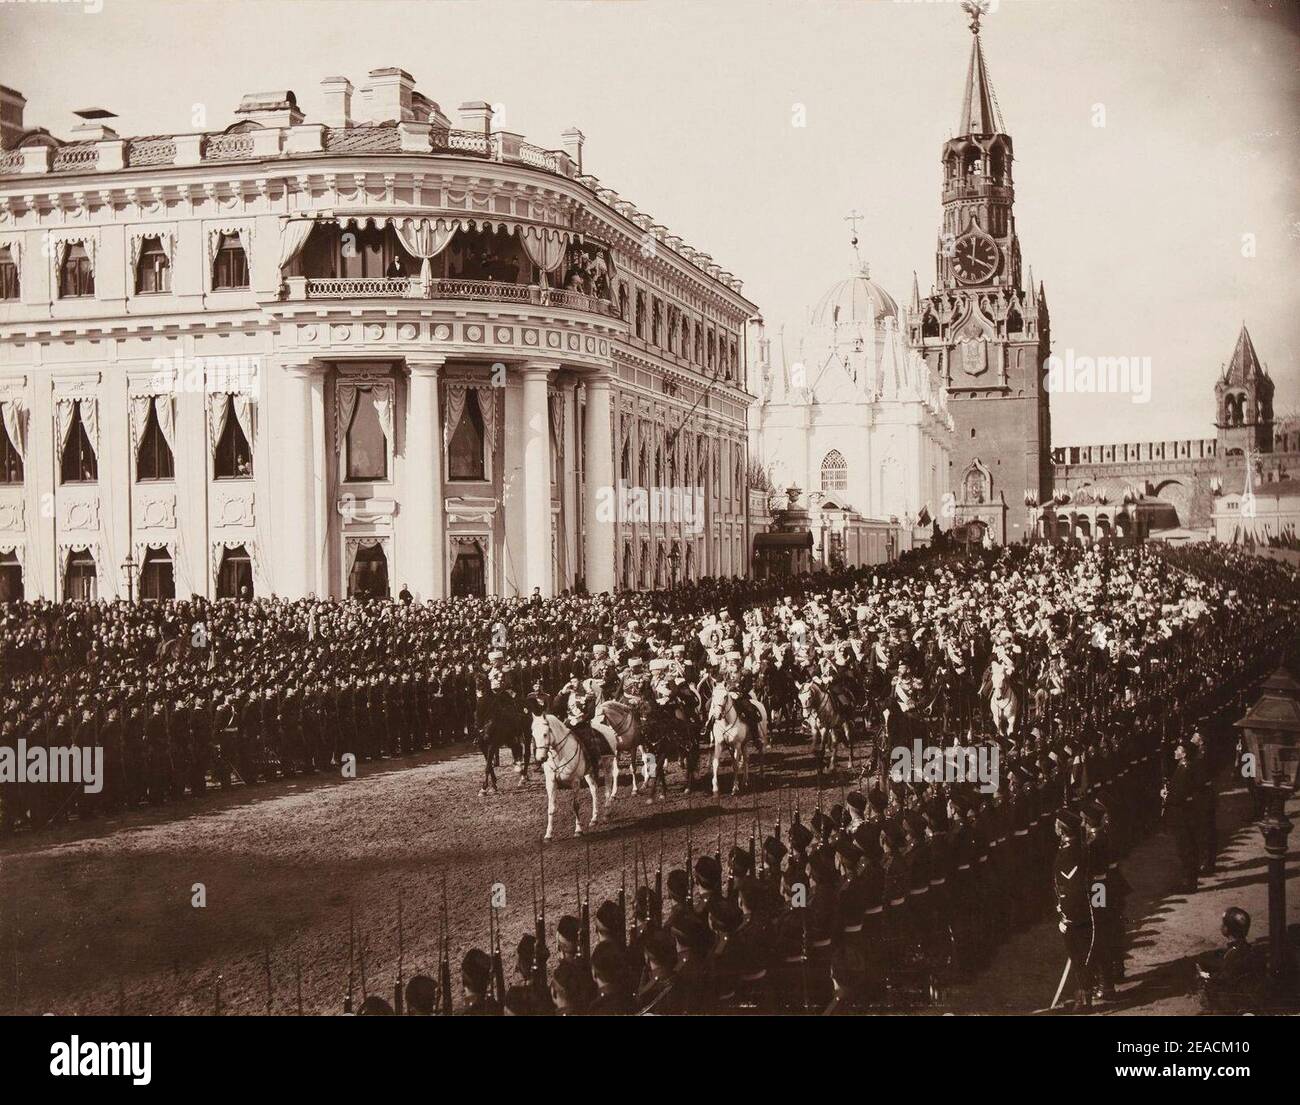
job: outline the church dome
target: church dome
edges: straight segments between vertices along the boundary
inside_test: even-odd
[[[886,319],[892,317],[897,324],[900,310],[893,298],[863,270],[832,286],[818,301],[811,311],[810,326],[831,328],[849,324],[864,324],[874,328]]]

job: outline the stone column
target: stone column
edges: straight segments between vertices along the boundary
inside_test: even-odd
[[[586,537],[584,572],[588,593],[613,592],[615,588],[615,527],[614,476],[611,429],[612,380],[606,375],[587,377],[584,433],[586,445],[586,484],[584,510]]]
[[[399,518],[406,561],[399,573],[420,601],[443,597],[445,593],[443,509],[442,498],[442,439],[439,398],[439,372],[445,361],[441,356],[406,360],[409,374],[405,445],[405,485],[402,495]]]
[[[279,390],[283,400],[271,453],[275,478],[258,484],[269,488],[272,508],[268,513],[273,547],[258,551],[274,565],[272,583],[275,594],[297,599],[314,591],[320,594],[317,576],[320,536],[317,532],[316,487],[315,395],[321,368],[313,361],[283,364]]]
[[[548,405],[548,377],[554,365],[544,362],[527,362],[522,367],[524,420],[524,513],[526,528],[526,546],[523,592],[530,597],[536,587],[544,597],[553,594],[551,493],[550,486],[550,419]]]

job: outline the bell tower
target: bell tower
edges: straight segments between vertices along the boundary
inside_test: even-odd
[[[1051,438],[1045,363],[1050,351],[1049,315],[1042,285],[1035,287],[1031,269],[1023,269],[1014,211],[1013,142],[1006,132],[982,47],[980,22],[988,3],[966,0],[972,40],[957,131],[942,150],[941,228],[935,255],[936,279],[929,295],[922,297],[915,282],[908,314],[909,339],[949,390],[949,408],[956,424],[950,484],[955,498],[953,523],[981,522],[998,543],[1017,541],[1034,534],[1036,512],[1027,503],[1045,503],[1052,493]]]

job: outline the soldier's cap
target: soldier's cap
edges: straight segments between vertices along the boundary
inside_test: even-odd
[[[867,797],[868,803],[878,812],[883,812],[887,806],[888,800],[886,793],[878,789],[872,789]]]
[[[622,929],[622,915],[617,905],[613,900],[605,899],[597,910],[595,916],[595,921],[598,931],[612,933],[616,933]]]
[[[753,861],[748,850],[737,845],[732,847],[729,853],[729,863],[734,872],[740,876],[749,874],[753,869]]]
[[[721,880],[721,868],[716,858],[711,855],[702,855],[696,861],[694,867],[694,873],[697,880],[704,885],[711,887],[719,887]]]
[[[565,915],[560,918],[556,928],[557,938],[567,943],[577,945],[581,933],[581,927],[579,919],[571,915]]]
[[[1057,812],[1055,821],[1059,825],[1063,825],[1067,830],[1076,831],[1080,828],[1082,823],[1080,815],[1072,809],[1066,808],[1062,808]]]
[[[763,853],[765,857],[769,857],[779,862],[787,853],[787,849],[785,845],[773,836],[768,836],[763,843]]]
[[[609,980],[620,979],[626,975],[627,965],[621,950],[612,942],[602,942],[592,950],[591,961],[591,968],[593,975]]]
[[[852,839],[863,855],[878,853],[880,844],[880,825],[871,823],[863,823],[852,833]]]
[[[653,672],[660,672],[667,669],[671,665],[671,661],[665,659],[657,658],[651,660],[649,664],[649,670]]]
[[[794,849],[805,850],[814,838],[813,832],[808,826],[801,822],[796,822],[790,826],[789,833],[790,844]]]
[[[880,835],[882,842],[887,843],[892,850],[896,851],[901,848],[904,843],[904,837],[899,827],[895,824],[891,822],[883,822]]]
[[[598,643],[592,646],[592,653],[599,655],[605,655],[608,651],[608,646]]]
[[[866,802],[865,796],[861,792],[854,790],[847,795],[846,802],[849,807],[857,813],[860,814],[865,810]]]
[[[668,874],[666,882],[669,896],[679,900],[685,900],[689,895],[689,881],[686,871],[679,869],[673,869]]]
[[[485,989],[490,978],[491,968],[491,961],[487,953],[478,948],[472,948],[465,956],[462,963],[462,979],[473,989],[478,990]]]

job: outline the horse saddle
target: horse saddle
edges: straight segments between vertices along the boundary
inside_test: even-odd
[[[583,749],[584,755],[593,771],[598,770],[601,759],[610,755],[611,751],[608,739],[590,723],[582,722],[573,727],[571,731],[578,740]]]

